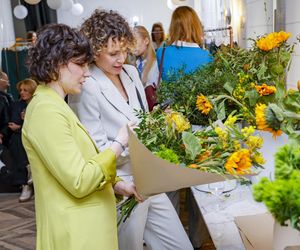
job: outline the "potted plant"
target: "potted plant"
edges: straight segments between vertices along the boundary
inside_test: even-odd
[[[270,180],[267,178],[262,178],[259,183],[255,184],[253,187],[253,196],[256,201],[264,203],[276,221],[274,229],[274,249],[284,249],[285,246],[300,245],[300,165],[300,148],[299,141],[293,141],[293,142],[282,147],[278,151],[275,156],[275,180]]]

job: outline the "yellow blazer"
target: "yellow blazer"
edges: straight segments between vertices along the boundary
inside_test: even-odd
[[[89,135],[70,108],[58,94],[47,86],[38,86],[33,98],[26,109],[26,115],[22,132],[22,140],[28,156],[31,168],[35,191],[35,199],[37,234],[37,249],[50,250],[102,250],[117,250],[116,202],[112,186],[116,169],[116,157],[113,151],[108,149],[100,153]]]

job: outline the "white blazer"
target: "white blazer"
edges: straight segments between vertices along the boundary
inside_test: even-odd
[[[139,91],[143,106],[148,110],[144,89],[139,77],[137,69],[133,66],[128,65],[124,65],[124,69],[127,71],[128,75],[122,70],[120,77],[129,99],[129,105],[124,99],[114,85],[98,67],[94,66],[91,67],[91,76],[84,85],[81,94],[77,96],[69,96],[69,102],[70,106],[75,112],[94,140],[98,148],[101,150],[109,146],[111,142],[117,135],[120,128],[131,120],[137,120],[134,109],[141,110],[141,105],[137,96],[136,89]],[[151,197],[139,205],[132,213],[130,219],[120,225],[118,237],[119,245],[119,249],[141,249],[143,244],[143,238],[151,249],[170,249],[179,250],[186,249],[188,250],[193,249],[176,213],[172,204],[165,194],[162,194]],[[126,181],[130,181],[132,173],[128,154],[125,154],[117,159],[117,174]]]
[[[148,111],[148,107],[143,85],[142,84],[137,70],[134,66],[128,65],[124,65],[120,77],[129,99],[129,105],[125,100],[109,78],[103,73],[104,72],[93,64],[90,69],[92,75],[87,80],[83,86],[81,94],[68,97],[68,102],[70,106],[77,115],[87,130],[99,149],[102,150],[110,146],[112,140],[117,136],[119,129],[130,121],[138,121],[134,110],[141,110],[141,101],[145,110]],[[121,157],[118,158],[117,167],[118,176],[123,176],[132,175],[128,153],[128,151],[122,153]],[[140,101],[138,97],[137,90],[140,96]]]

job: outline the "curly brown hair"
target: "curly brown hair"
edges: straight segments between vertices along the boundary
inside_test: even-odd
[[[50,24],[42,27],[37,33],[37,40],[35,45],[29,49],[27,64],[30,75],[39,81],[47,83],[58,80],[59,76],[59,70],[62,65],[67,65],[70,60],[77,64],[81,65],[92,62],[93,57],[92,48],[87,38],[79,31],[63,24]]]
[[[96,54],[106,47],[110,38],[114,41],[118,41],[121,42],[121,46],[131,49],[134,47],[135,41],[132,31],[124,17],[123,17],[118,13],[114,11],[110,10],[109,11],[100,9],[96,9],[90,17],[86,20],[84,22],[81,27],[81,31],[87,36],[90,41],[91,45],[92,45],[94,54]]]

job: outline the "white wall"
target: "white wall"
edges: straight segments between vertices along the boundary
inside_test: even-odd
[[[255,39],[256,37],[273,31],[273,7],[276,8],[276,1],[268,0],[246,0],[246,37]],[[300,35],[300,17],[299,13],[300,7],[300,1],[292,0],[283,0],[281,6],[283,12],[284,10],[285,18],[285,31],[292,33],[292,37],[288,40],[290,43],[297,42],[296,37]],[[296,88],[297,81],[300,80],[300,75],[299,71],[300,67],[300,46],[298,41],[295,47],[295,52],[292,58],[291,68],[287,76],[287,88]],[[247,42],[247,46],[250,47],[251,46],[251,42]]]
[[[246,0],[246,21],[245,25],[246,31],[246,39],[250,38],[255,39],[259,36],[266,34],[273,31],[273,1],[271,0]],[[253,42],[247,41],[247,47],[251,47],[252,43]]]
[[[11,9],[11,4],[10,0],[1,0],[0,15],[0,51],[4,48],[5,48],[9,47],[13,45],[15,40],[15,35],[14,31],[13,20]],[[0,57],[0,69],[1,67],[1,55]]]
[[[292,0],[285,0],[286,20],[285,30],[292,33],[292,37],[288,40],[291,42],[297,42],[296,37],[300,35],[300,17],[299,13],[300,7],[300,1]],[[295,47],[295,52],[293,56],[292,61],[291,68],[288,74],[287,80],[287,84],[289,88],[296,88],[297,84],[297,81],[300,80],[300,46],[298,41]]]
[[[67,24],[73,27],[77,27],[82,23],[84,19],[90,16],[95,9],[100,7],[106,9],[111,9],[117,11],[124,16],[131,25],[134,25],[132,20],[133,16],[138,16],[140,21],[139,22],[140,25],[144,25],[148,30],[151,30],[152,24],[156,22],[162,22],[166,33],[168,33],[169,24],[171,19],[172,10],[168,8],[167,4],[167,0],[114,0],[76,0],[84,6],[84,13],[79,17],[74,17],[69,11],[57,10],[58,22]],[[193,7],[194,0],[186,0],[187,5]]]

